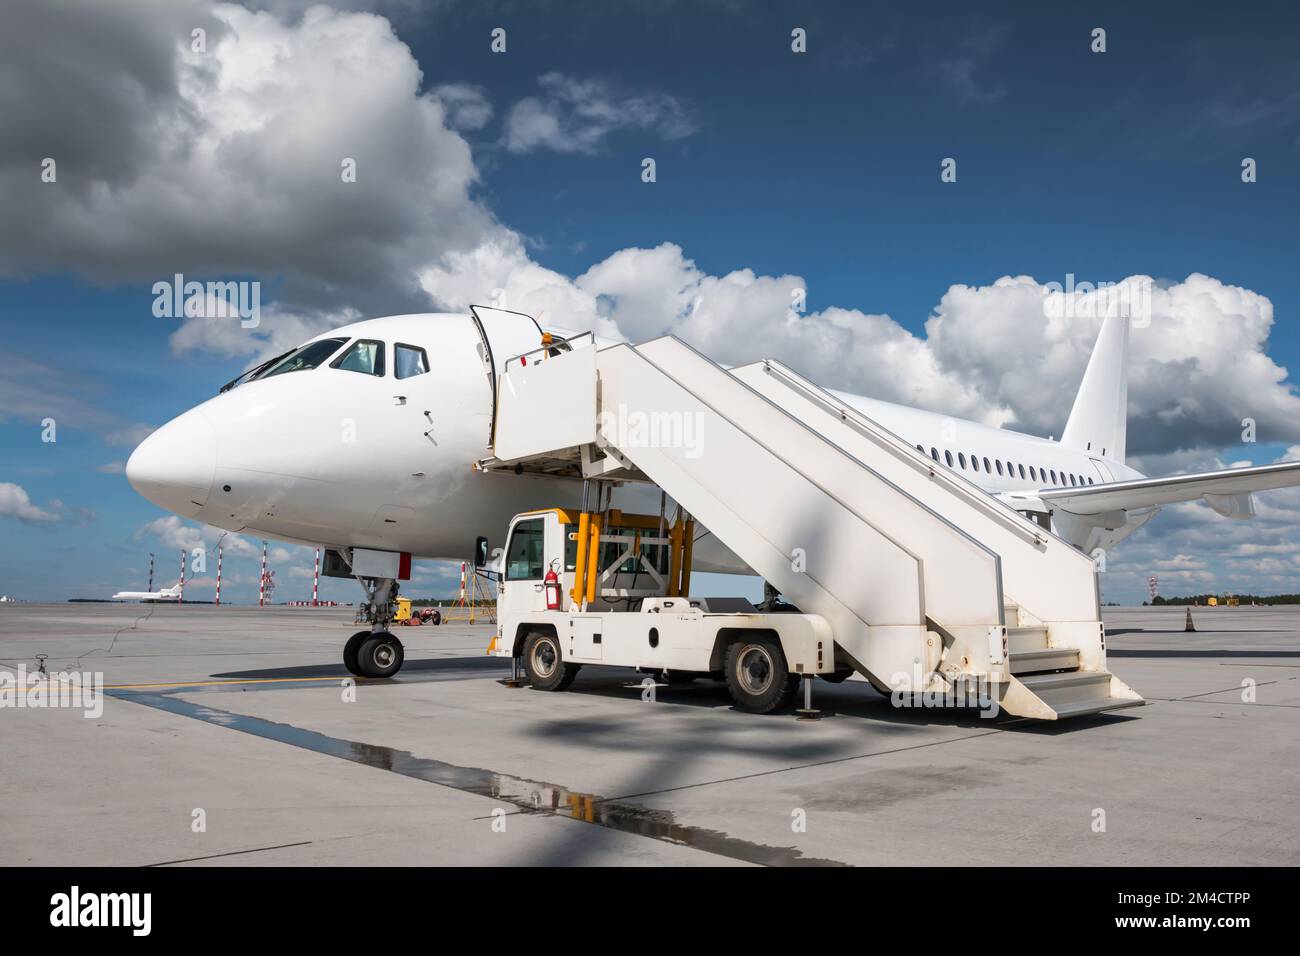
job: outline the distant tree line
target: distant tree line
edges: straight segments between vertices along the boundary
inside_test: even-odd
[[[1198,594],[1200,595],[1166,597],[1158,594],[1151,602],[1143,602],[1144,605],[1159,606],[1189,606],[1195,604],[1206,605],[1211,597],[1217,598],[1220,605],[1224,604],[1227,596],[1220,594]],[[1257,595],[1245,594],[1230,595],[1237,598],[1242,605],[1254,604],[1269,605],[1289,605],[1300,604],[1300,594]]]

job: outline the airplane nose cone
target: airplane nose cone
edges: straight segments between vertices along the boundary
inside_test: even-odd
[[[146,438],[133,452],[126,465],[126,475],[133,488],[145,498],[165,509],[186,517],[194,517],[206,503],[215,474],[216,454],[216,433],[207,418],[198,410],[191,410],[164,425]]]

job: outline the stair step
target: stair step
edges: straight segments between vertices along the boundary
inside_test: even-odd
[[[1064,673],[1034,674],[1017,677],[1023,685],[1060,714],[1062,710],[1079,704],[1097,704],[1110,699],[1110,689],[1111,675],[1104,671],[1076,671]]]
[[[1092,702],[1082,702],[1074,704],[1065,704],[1055,707],[1058,719],[1064,719],[1082,717],[1094,714],[1144,705],[1145,701],[1141,699],[1119,698],[1108,697],[1103,700]]]
[[[1043,627],[1027,627],[1011,626],[1007,628],[1009,652],[1014,655],[1022,652],[1039,650],[1047,648],[1047,629]]]
[[[1010,670],[1013,675],[1027,675],[1058,671],[1078,670],[1079,662],[1078,650],[1071,648],[1043,648],[1026,651],[1013,651],[1010,655]]]

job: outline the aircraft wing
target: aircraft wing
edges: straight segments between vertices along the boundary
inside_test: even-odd
[[[1251,492],[1300,485],[1300,461],[1294,461],[1161,478],[1151,478],[1114,482],[1083,487],[1043,489],[1036,494],[1043,502],[1067,512],[1082,515],[1143,508],[1202,498],[1223,515],[1245,517],[1254,512],[1247,499]]]

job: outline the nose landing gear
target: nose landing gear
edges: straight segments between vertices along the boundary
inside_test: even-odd
[[[404,661],[404,649],[401,641],[388,630],[393,616],[392,610],[398,587],[397,582],[390,578],[358,578],[366,592],[367,600],[361,609],[364,620],[371,625],[370,630],[357,631],[345,644],[343,656],[345,666],[354,676],[372,678],[390,678],[399,671]]]

